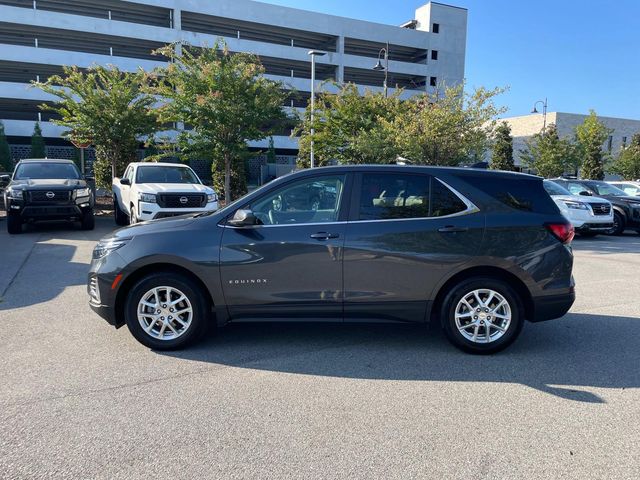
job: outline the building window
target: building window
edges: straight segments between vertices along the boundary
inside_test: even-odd
[[[436,50],[431,50],[431,59],[434,60],[438,60],[438,51]]]
[[[437,86],[437,77],[430,77],[430,86],[434,87]]]
[[[607,144],[607,148],[610,153],[612,151],[613,143],[613,136],[609,136],[608,139]]]
[[[432,32],[438,34],[440,29],[440,27],[439,23],[433,23]]]

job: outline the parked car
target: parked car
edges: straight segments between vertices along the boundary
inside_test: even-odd
[[[94,194],[87,181],[93,178],[83,177],[75,164],[69,160],[45,159],[26,159],[18,162],[11,177],[4,175],[2,180],[8,183],[4,193],[5,206],[7,213],[7,229],[10,234],[21,234],[23,224],[36,221],[53,220],[80,221],[82,230],[92,230],[94,226]]]
[[[218,209],[218,196],[212,188],[204,185],[193,170],[189,166],[178,164],[141,162],[143,163],[131,163],[126,169],[122,178],[113,178],[113,196],[115,221],[119,225],[135,224],[140,221],[152,220],[181,215],[214,211]]]
[[[614,227],[612,203],[605,199],[597,197],[582,196],[574,195],[566,189],[558,184],[548,180],[543,180],[544,187],[547,192],[555,202],[564,216],[571,222],[577,232],[581,235],[587,237],[592,237],[602,233],[607,233]]]
[[[607,182],[622,190],[629,196],[640,196],[640,181],[611,181]]]
[[[181,348],[198,339],[209,324],[223,325],[231,322],[276,320],[431,322],[440,324],[453,344],[472,353],[493,353],[506,347],[518,337],[525,321],[538,322],[563,316],[575,301],[571,242],[575,231],[543,188],[542,178],[515,173],[466,169],[405,166],[344,166],[309,169],[274,180],[221,210],[130,226],[104,237],[95,248],[87,282],[91,308],[117,328],[126,324],[135,338],[148,347],[161,350]],[[336,202],[325,208],[276,209],[277,199],[319,183],[336,192]]]
[[[604,181],[571,179],[559,178],[552,181],[564,187],[574,195],[591,196],[598,196],[609,200],[612,204],[614,211],[614,226],[608,233],[615,235],[620,235],[627,229],[632,229],[640,233],[640,199],[628,195],[623,191],[616,187]]]

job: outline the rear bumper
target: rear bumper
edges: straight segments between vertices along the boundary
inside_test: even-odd
[[[539,297],[533,298],[534,310],[533,315],[528,319],[532,322],[540,322],[559,318],[563,316],[568,312],[575,301],[575,291],[573,287],[566,294]]]

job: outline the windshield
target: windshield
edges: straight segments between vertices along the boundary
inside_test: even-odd
[[[545,180],[543,183],[545,189],[549,195],[572,195],[570,191],[552,181]]]
[[[200,184],[201,182],[193,171],[189,167],[175,166],[141,166],[137,168],[136,183],[140,184],[149,183],[192,184]]]
[[[37,179],[81,179],[80,172],[74,164],[70,163],[40,162],[30,162],[19,164],[14,175],[14,180]]]
[[[628,196],[624,191],[612,185],[605,182],[590,182],[588,185],[599,195],[624,196]]]

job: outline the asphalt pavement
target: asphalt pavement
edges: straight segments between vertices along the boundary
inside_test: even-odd
[[[60,225],[36,227],[19,236],[7,236],[4,222],[0,220],[0,479],[46,478],[113,479],[155,478],[190,479],[362,478],[407,479],[415,478],[508,479],[636,479],[640,477],[640,235],[575,240],[577,302],[564,319],[526,326],[520,339],[508,351],[487,358],[467,355],[455,350],[435,328],[389,325],[240,325],[227,327],[198,346],[182,352],[158,353],[140,346],[125,328],[116,331],[88,309],[85,282],[91,251],[98,238],[113,228],[112,219],[98,219],[96,232],[86,232]]]

